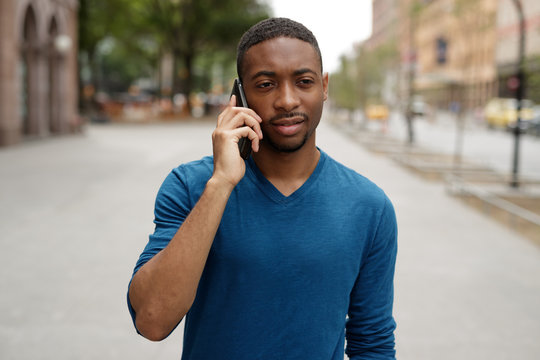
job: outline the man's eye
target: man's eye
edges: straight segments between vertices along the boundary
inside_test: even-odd
[[[315,82],[311,79],[300,79],[298,82],[299,84],[304,85],[310,85],[314,83]]]
[[[266,88],[271,86],[273,84],[270,82],[262,82],[256,85],[258,86],[256,87],[261,88]]]

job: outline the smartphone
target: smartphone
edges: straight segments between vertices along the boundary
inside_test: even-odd
[[[241,107],[248,107],[247,101],[243,89],[242,85],[239,79],[235,79],[233,87],[231,94],[236,96],[236,106]],[[241,156],[244,160],[248,159],[251,153],[251,141],[248,137],[244,137],[239,140],[238,144],[239,150]]]

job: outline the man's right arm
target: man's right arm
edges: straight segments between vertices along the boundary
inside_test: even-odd
[[[194,301],[198,285],[212,244],[231,192],[244,175],[245,164],[238,151],[238,139],[247,135],[252,141],[253,150],[258,152],[258,143],[262,135],[259,125],[261,120],[252,110],[233,107],[234,99],[218,118],[218,124],[212,136],[214,157],[214,171],[200,198],[167,246],[139,269],[133,277],[128,292],[129,301],[136,315],[135,321],[138,331],[145,337],[154,341],[162,340],[168,335],[187,313]]]
[[[145,264],[133,277],[129,291],[129,298],[136,315],[136,327],[141,334],[150,340],[157,341],[164,339],[181,320],[190,308],[195,296],[198,285],[206,260],[223,212],[232,188],[227,184],[222,183],[210,178],[198,202],[168,245]]]

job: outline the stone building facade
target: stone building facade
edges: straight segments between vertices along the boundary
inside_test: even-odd
[[[77,72],[77,0],[1,0],[0,5],[0,147],[18,143],[27,138],[36,138],[71,132],[78,123],[77,102],[78,97]]]
[[[425,96],[431,104],[441,108],[448,108],[451,103],[458,103],[463,107],[470,109],[483,107],[487,100],[497,94],[496,79],[495,52],[496,48],[496,24],[497,0],[438,0],[436,1],[425,1],[416,13],[414,36],[416,51],[416,61],[417,73],[415,82],[417,91]]]

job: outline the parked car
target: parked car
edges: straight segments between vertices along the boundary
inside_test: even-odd
[[[528,121],[529,125],[526,130],[526,133],[536,136],[540,137],[540,105],[535,105],[532,110],[533,112],[533,116],[532,120]]]
[[[371,104],[373,105],[368,105],[366,108],[366,117],[370,120],[387,120],[389,116],[389,111],[387,106],[382,104]]]
[[[484,111],[484,115],[487,125],[492,128],[514,128],[517,120],[517,100],[513,98],[492,98],[487,104]],[[533,102],[527,99],[522,100],[521,119],[523,121],[529,121],[533,119]],[[527,126],[526,124],[522,124],[523,128]]]

